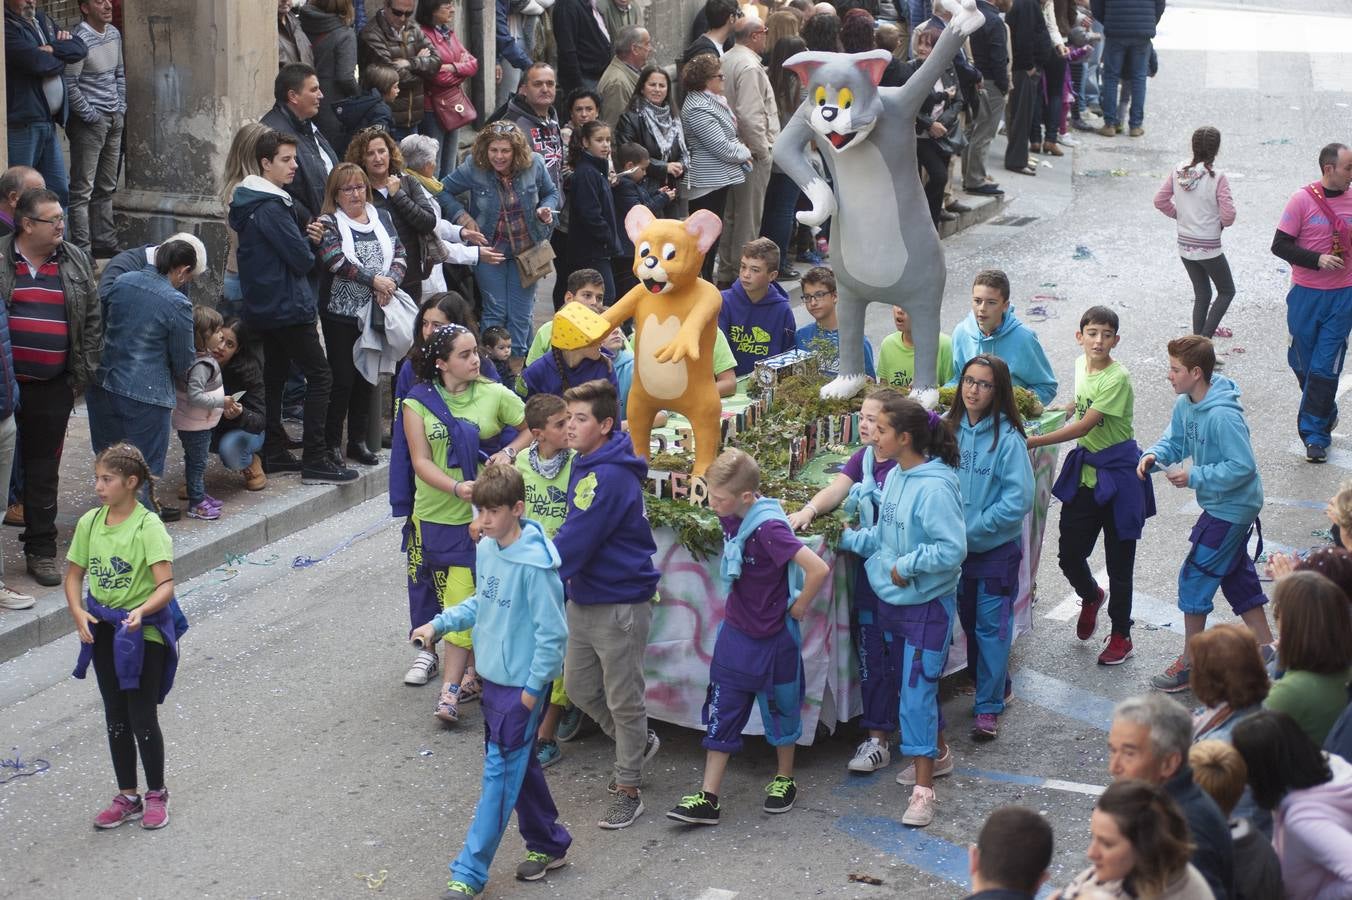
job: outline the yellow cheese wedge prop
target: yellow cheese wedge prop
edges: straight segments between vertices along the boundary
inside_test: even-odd
[[[579,350],[597,343],[607,336],[614,329],[606,320],[579,302],[573,301],[561,308],[554,317],[551,340],[551,346],[561,350]]]

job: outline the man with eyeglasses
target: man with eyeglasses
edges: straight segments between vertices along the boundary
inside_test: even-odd
[[[89,384],[98,363],[103,340],[103,324],[90,260],[77,246],[64,241],[64,218],[59,196],[48,189],[31,189],[23,193],[16,208],[15,234],[0,240],[0,293],[8,308],[14,372],[23,398],[16,414],[24,479],[22,496],[25,530],[20,534],[28,571],[41,586],[55,587],[63,577],[56,556],[59,468],[66,432],[76,393]]]
[[[737,45],[723,55],[724,95],[735,116],[738,138],[751,152],[751,170],[743,181],[730,189],[719,246],[716,279],[720,285],[730,285],[737,275],[736,262],[738,249],[760,234],[765,197],[772,169],[771,152],[780,130],[776,100],[762,58],[767,40],[767,27],[759,19],[747,17],[738,21],[735,29]]]
[[[390,103],[395,125],[393,133],[397,141],[416,132],[424,117],[424,78],[435,77],[441,66],[440,57],[434,52],[427,37],[413,19],[415,0],[386,0],[384,8],[368,22],[359,35],[358,62],[363,68],[373,61],[393,66],[400,72],[399,95]]]

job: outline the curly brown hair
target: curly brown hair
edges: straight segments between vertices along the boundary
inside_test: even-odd
[[[352,139],[344,156],[344,161],[354,163],[365,169],[365,155],[371,142],[377,139],[384,141],[389,152],[390,159],[389,172],[390,176],[398,176],[404,169],[404,160],[397,141],[379,125],[360,130]]]
[[[710,81],[721,72],[721,61],[716,55],[708,53],[702,53],[687,62],[680,74],[686,92],[702,91],[706,89]]]
[[[471,157],[474,165],[485,171],[493,171],[488,155],[488,148],[493,142],[508,141],[513,149],[512,163],[508,175],[513,176],[530,168],[532,164],[533,153],[522,130],[514,123],[503,119],[492,123],[478,133],[471,150]]]

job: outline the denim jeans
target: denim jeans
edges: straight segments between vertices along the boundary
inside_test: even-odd
[[[239,471],[251,465],[253,455],[260,453],[265,439],[264,432],[255,433],[237,429],[225,433],[220,439],[218,445],[218,453],[223,467],[231,471]]]
[[[0,422],[0,485],[9,485],[15,453],[17,438],[17,424],[14,416],[10,415]],[[3,575],[3,556],[0,554],[0,575]]]
[[[52,121],[25,124],[9,124],[7,143],[10,166],[27,165],[37,169],[43,176],[47,189],[57,193],[63,207],[68,207],[70,201],[67,171],[60,142],[56,134],[56,126]]]
[[[458,146],[458,129],[447,131],[441,125],[434,112],[429,110],[425,114],[421,128],[422,134],[432,137],[439,142],[440,150],[435,169],[435,175],[438,179],[452,171],[456,166],[456,157]]]
[[[1104,71],[1101,94],[1101,101],[1106,125],[1119,125],[1118,110],[1118,98],[1119,83],[1124,80],[1130,85],[1132,99],[1128,126],[1137,129],[1143,122],[1151,41],[1145,37],[1122,39],[1106,37],[1104,43]]]
[[[1103,55],[1103,41],[1101,40],[1092,45],[1092,52],[1083,62],[1083,70],[1081,79],[1077,88],[1078,110],[1081,115],[1087,111],[1090,105],[1100,104],[1100,66]],[[1095,21],[1093,31],[1102,35],[1102,26]]]
[[[113,444],[125,441],[140,449],[152,475],[159,477],[163,475],[171,426],[172,410],[124,397],[92,384],[86,389],[85,398],[92,448],[96,455]],[[142,492],[142,502],[150,508],[148,485]]]
[[[505,326],[511,337],[513,357],[525,358],[530,344],[533,306],[535,298],[535,287],[522,287],[518,270],[514,259],[509,257],[502,263],[494,265],[482,263],[476,267],[475,273],[483,299],[483,314],[481,325],[485,329],[492,326]]]
[[[797,203],[801,193],[795,182],[786,174],[776,169],[771,174],[765,197],[760,235],[775,242],[780,251],[779,272],[784,272],[791,268],[792,255],[789,248],[796,222],[794,216]]]
[[[72,116],[67,127],[71,157],[69,231],[68,239],[89,253],[94,248],[116,248],[118,243],[113,216],[113,195],[116,191],[121,160],[124,117],[121,113],[105,113],[91,123]]]
[[[178,434],[184,451],[185,475],[189,508],[195,507],[202,502],[205,496],[204,477],[210,449],[211,429],[190,431],[179,430]]]

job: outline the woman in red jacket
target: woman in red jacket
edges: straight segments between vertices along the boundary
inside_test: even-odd
[[[462,84],[478,72],[479,62],[461,43],[452,29],[456,5],[450,0],[418,0],[416,19],[442,63],[435,75],[426,79],[422,133],[438,140],[442,144],[436,172],[441,177],[454,169],[457,155],[459,127],[473,123],[477,114]]]

